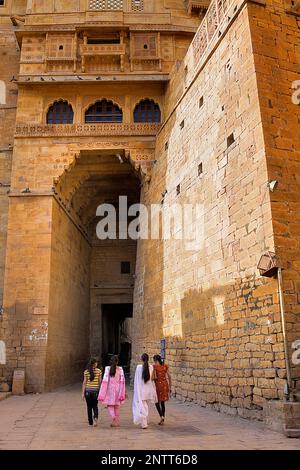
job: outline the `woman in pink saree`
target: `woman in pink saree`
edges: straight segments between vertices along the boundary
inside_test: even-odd
[[[118,356],[113,356],[111,360],[111,365],[105,368],[105,371],[102,382],[98,397],[98,400],[107,406],[108,412],[112,420],[111,427],[119,427],[120,425],[119,419],[120,413],[120,405],[125,402],[126,395],[125,380],[124,373],[122,367],[118,367]]]

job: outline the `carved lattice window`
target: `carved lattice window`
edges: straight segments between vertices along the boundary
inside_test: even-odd
[[[88,108],[85,114],[85,122],[88,123],[114,122],[117,122],[121,123],[123,118],[123,113],[121,109],[111,101],[105,100],[98,101]]]
[[[161,121],[161,112],[158,104],[157,104],[152,100],[146,99],[137,104],[134,111],[134,122],[145,122],[160,123]]]
[[[148,34],[140,33],[131,34],[131,48],[132,52],[131,55],[133,59],[143,59],[141,60],[150,59],[156,59],[159,57],[158,44],[158,35],[155,33],[146,33]]]
[[[47,59],[62,60],[69,59],[73,60],[74,56],[74,35],[56,35],[52,34],[54,35],[49,35],[47,42]]]
[[[52,105],[50,107],[47,114],[47,124],[73,124],[74,113],[72,107],[67,101],[62,101],[62,100],[56,102]]]
[[[143,11],[144,7],[144,0],[131,0],[131,7],[132,11]]]
[[[123,10],[123,0],[89,0],[89,9],[92,10]]]

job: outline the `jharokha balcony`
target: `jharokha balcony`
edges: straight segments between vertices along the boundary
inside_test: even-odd
[[[124,61],[126,50],[126,46],[124,43],[116,44],[89,44],[85,43],[80,46],[81,62],[81,71],[84,73],[86,70],[86,58],[104,57],[115,56],[119,57],[119,69],[122,73],[124,70]]]
[[[188,13],[190,14],[193,12],[200,13],[204,14],[208,8],[210,3],[210,0],[186,0],[186,4]]]
[[[84,73],[86,70],[86,59],[92,59],[95,61],[96,56],[100,60],[104,59],[105,60],[110,59],[110,63],[106,64],[112,68],[114,64],[122,73],[124,70],[124,63],[126,51],[126,45],[124,42],[124,36],[122,31],[120,34],[110,38],[106,37],[98,38],[88,38],[86,33],[84,36],[84,43],[80,45],[81,65],[81,71]],[[117,63],[115,62],[117,59]]]
[[[15,137],[48,137],[71,136],[115,136],[113,135],[122,136],[156,136],[161,127],[161,124],[155,123],[98,123],[92,124],[59,124],[51,125],[47,124],[43,125],[24,125],[20,124],[16,126]]]
[[[81,45],[80,49],[81,55],[86,56],[93,56],[98,55],[102,56],[102,55],[106,56],[111,55],[124,55],[125,53],[125,44],[86,44],[82,45]]]

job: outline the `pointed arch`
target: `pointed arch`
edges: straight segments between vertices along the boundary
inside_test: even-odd
[[[123,113],[121,108],[111,100],[103,99],[97,101],[88,108],[85,113],[85,123],[97,123],[112,122],[121,123],[123,120]]]
[[[58,100],[53,103],[49,108],[47,114],[47,118],[46,120],[47,124],[73,124],[74,114],[73,109],[71,105],[68,101],[64,100]]]
[[[161,121],[161,113],[159,105],[153,100],[151,99],[146,98],[146,99],[141,100],[136,106],[134,110],[134,122],[143,122],[160,123]]]

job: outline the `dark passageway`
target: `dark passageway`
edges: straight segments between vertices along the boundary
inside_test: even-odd
[[[103,365],[108,365],[110,359],[113,354],[119,354],[119,362],[124,368],[125,372],[129,372],[131,356],[131,338],[129,337],[128,326],[128,318],[132,318],[132,312],[133,308],[132,304],[104,304],[102,307],[102,359]]]

